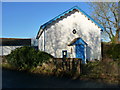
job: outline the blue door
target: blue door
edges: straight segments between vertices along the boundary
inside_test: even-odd
[[[80,44],[76,44],[76,58],[81,58],[79,59],[85,60],[84,47],[85,49],[84,45]]]

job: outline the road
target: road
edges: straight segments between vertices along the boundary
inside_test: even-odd
[[[2,72],[2,87],[5,88],[118,88],[118,86],[116,85],[109,85],[102,83],[95,82],[91,81],[73,80],[66,78],[62,78],[52,77],[54,76],[50,77],[46,77],[41,75],[38,75],[27,73],[15,71],[3,69]]]

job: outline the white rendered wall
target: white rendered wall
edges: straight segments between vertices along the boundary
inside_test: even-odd
[[[92,20],[88,20],[88,18],[84,16],[84,15],[80,13],[82,12],[75,12],[75,13],[54,24],[50,26],[48,26],[48,27],[45,31],[45,51],[51,54],[57,58],[62,58],[62,50],[67,50],[69,54],[70,52],[71,54],[71,47],[72,49],[72,54],[68,55],[69,57],[74,58],[75,58],[75,46],[68,46],[69,43],[74,39],[80,37],[89,45],[87,47],[86,58],[90,60],[96,59],[100,60],[101,54],[101,43],[100,32],[100,28],[97,28],[99,27],[90,21]],[[77,31],[77,33],[75,34],[72,33],[73,29],[76,29]],[[41,40],[43,39],[40,39],[44,36],[42,36],[38,39]],[[43,47],[38,47],[41,48]],[[40,45],[40,42],[39,43]]]
[[[11,51],[16,49],[17,48],[22,47],[20,46],[0,46],[0,56],[7,55],[11,53]]]
[[[44,31],[38,40],[38,48],[39,50],[44,51]]]

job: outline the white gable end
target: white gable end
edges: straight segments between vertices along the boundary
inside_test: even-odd
[[[85,46],[84,53],[85,59],[91,60],[96,59],[100,60],[101,56],[101,40],[100,33],[101,28],[100,28],[94,23],[90,20],[85,15],[80,12],[75,12],[71,14],[70,14],[61,20],[58,20],[54,23],[48,24],[44,31],[45,33],[44,40],[42,40],[42,44],[43,42],[45,47],[39,45],[40,48],[44,48],[45,52],[47,52],[57,58],[62,58],[62,52],[63,50],[67,50],[68,56],[70,58],[76,58],[76,45],[70,46],[67,45],[72,42],[74,39],[79,37],[83,39],[83,40],[89,45]],[[73,32],[74,28],[76,31],[76,33],[74,35]],[[39,39],[39,41],[41,41],[41,37],[44,37],[41,35]]]

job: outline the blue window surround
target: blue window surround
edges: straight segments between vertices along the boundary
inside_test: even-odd
[[[51,23],[62,16],[63,16],[67,13],[68,13],[74,9],[76,9],[80,11],[81,12],[86,16],[97,25],[99,26],[97,27],[100,27],[103,31],[104,29],[104,27],[102,26],[91,17],[81,9],[77,6],[75,6],[70,9],[57,16],[46,23],[40,26],[42,27],[39,28],[43,29],[49,24]]]

